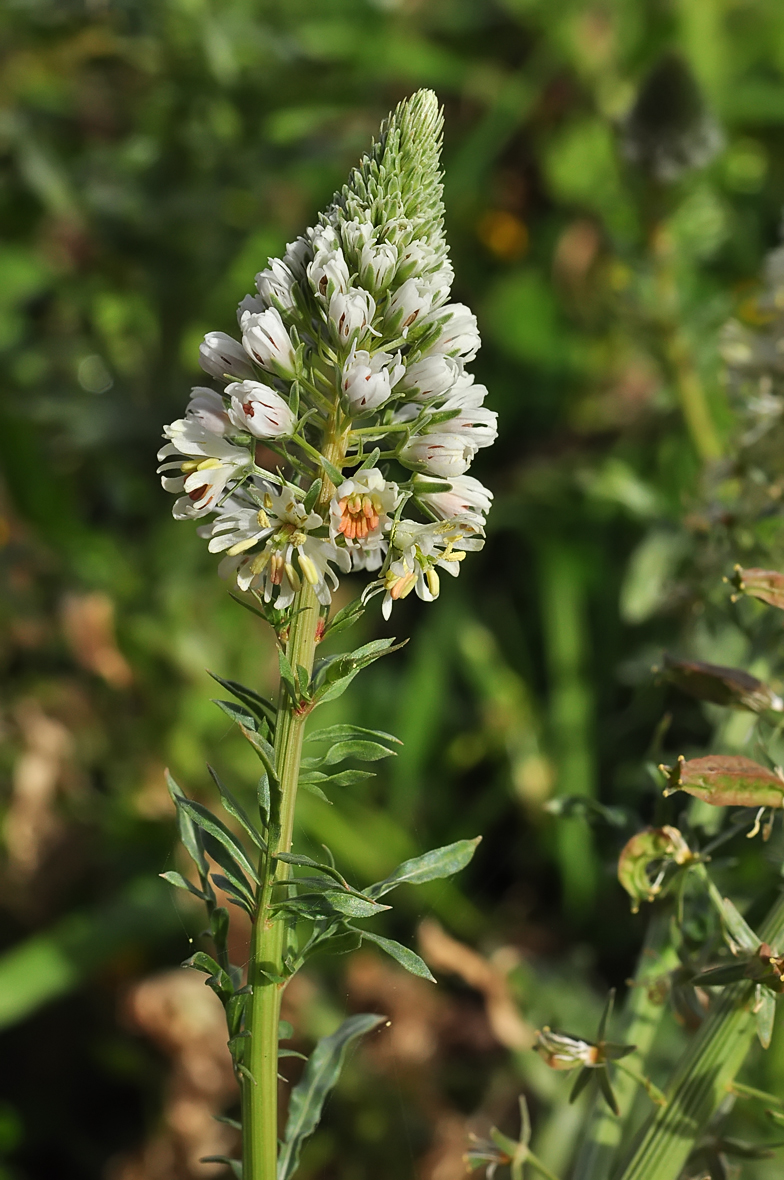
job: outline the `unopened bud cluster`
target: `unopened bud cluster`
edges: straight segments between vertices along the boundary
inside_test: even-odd
[[[496,438],[496,414],[483,406],[488,391],[466,369],[480,345],[475,317],[465,305],[448,302],[453,276],[443,232],[439,157],[441,120],[434,94],[424,91],[397,107],[378,143],[322,217],[256,276],[256,291],[238,305],[238,337],[209,332],[200,348],[200,362],[213,384],[194,388],[184,417],[165,427],[166,444],[159,453],[164,488],[177,494],[175,518],[200,520],[211,551],[225,554],[219,572],[283,610],[305,580],[327,606],[339,572],[363,569],[378,574],[367,593],[384,592],[384,612],[413,590],[427,602],[439,595],[439,569],[456,576],[467,551],[481,548],[492,494],[467,472],[476,453]],[[262,467],[256,462],[259,442],[278,459]]]

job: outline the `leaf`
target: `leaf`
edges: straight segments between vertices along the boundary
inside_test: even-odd
[[[336,613],[332,619],[326,626],[322,639],[328,635],[335,635],[353,626],[364,613],[366,608],[362,600],[358,598]]]
[[[300,702],[300,692],[290,663],[283,649],[279,647],[278,654],[280,681],[287,692],[292,702],[296,707]]]
[[[207,983],[222,996],[230,996],[234,994],[234,988],[230,977],[211,956],[199,950],[182,963],[183,967],[196,969],[206,973],[208,977]]]
[[[334,765],[349,758],[353,758],[365,761],[377,761],[393,755],[396,753],[380,743],[366,740],[350,739],[334,743],[327,751],[321,760],[322,765]]]
[[[179,803],[180,807],[184,809],[197,825],[214,837],[236,860],[241,867],[256,884],[261,884],[255,868],[248,858],[241,844],[229,829],[203,805],[192,800],[182,799]]]
[[[187,798],[176,783],[167,769],[165,773],[168,789],[176,809],[179,835],[182,843],[195,863],[203,882],[207,880],[209,869],[204,853],[200,834],[187,813],[180,807],[180,803]]]
[[[274,858],[283,863],[298,867],[304,867],[318,870],[336,881],[345,889],[350,889],[345,879],[334,866],[318,862],[307,856],[301,854],[287,853],[277,853]]]
[[[729,963],[701,972],[693,979],[694,985],[702,987],[724,986],[749,978],[748,972],[749,964],[747,959],[739,962]]]
[[[698,699],[722,705],[743,708],[756,713],[772,710],[780,712],[784,709],[784,701],[763,682],[743,670],[697,661],[679,660],[665,654],[663,673],[666,679],[688,694]]]
[[[745,952],[753,954],[761,947],[761,940],[750,927],[729,898],[723,898],[722,903],[722,918],[732,944],[733,954],[736,946]]]
[[[757,1036],[763,1049],[768,1049],[771,1042],[776,1012],[776,995],[768,988],[758,985],[756,991],[755,1015]]]
[[[301,1079],[291,1094],[288,1119],[278,1161],[278,1180],[289,1180],[297,1168],[302,1144],[317,1127],[325,1101],[338,1079],[348,1044],[382,1024],[387,1018],[373,1014],[363,1014],[349,1017],[334,1034],[320,1040],[310,1057]]]
[[[246,812],[224,784],[212,766],[208,765],[208,770],[220,793],[225,810],[238,822],[248,837],[260,851],[266,851],[266,843],[251,821]]]
[[[275,752],[271,744],[261,734],[240,726],[241,732],[255,749],[272,783],[278,783],[275,760]]]
[[[321,800],[331,806],[332,802],[320,788],[320,787],[313,782],[306,779],[304,780],[300,780],[299,785],[300,787]]]
[[[212,672],[207,672],[213,679],[233,695],[255,715],[260,721],[266,719],[269,724],[274,727],[277,714],[276,706],[270,701],[245,685],[230,679],[224,679]]]
[[[400,739],[387,732],[364,728],[353,724],[336,724],[309,733],[305,738],[305,742],[338,742],[357,737],[375,739],[400,745],[404,744]]]
[[[744,569],[736,564],[731,582],[739,593],[744,593],[778,609],[784,610],[784,574],[774,571],[757,568]]]
[[[376,776],[375,772],[356,769],[351,769],[331,774],[327,774],[316,770],[306,770],[299,779],[299,785],[306,788],[323,785],[332,786],[340,788],[353,785],[359,782],[367,780]]]
[[[294,1034],[294,1029],[290,1022],[284,1020],[280,1020],[278,1026],[278,1040],[284,1040],[292,1038]]]
[[[436,879],[452,876],[466,866],[472,858],[482,837],[455,842],[406,861],[401,864],[384,880],[373,884],[363,891],[366,896],[373,898],[381,897],[402,883],[420,884]]]
[[[603,1068],[598,1071],[599,1075],[599,1083],[602,1094],[606,1102],[610,1109],[617,1117],[620,1113],[619,1109],[612,1087],[607,1069]]]
[[[187,891],[201,900],[206,902],[210,900],[206,894],[178,872],[174,871],[167,871],[158,875],[164,880],[176,887]]]
[[[242,1180],[242,1164],[240,1160],[233,1159],[225,1156],[216,1155],[214,1156],[201,1157],[199,1162],[204,1163],[221,1163],[228,1166],[237,1180]]]
[[[307,513],[311,512],[321,490],[323,482],[321,478],[317,478],[312,482],[304,499],[303,507]]]
[[[329,461],[322,454],[319,458],[322,466],[328,478],[336,488],[343,482],[343,476],[342,471]]]
[[[217,706],[234,721],[247,728],[257,732],[258,726],[258,720],[252,712],[244,707],[233,702],[213,698],[211,702]]]
[[[608,1024],[611,1019],[615,1000],[615,989],[611,989],[609,993],[601,1016],[596,1038],[597,1042],[604,1041]]]
[[[408,971],[414,975],[435,983],[436,981],[423,959],[411,949],[395,941],[368,931],[360,931],[362,939],[373,942]]]
[[[687,761],[680,757],[674,768],[660,766],[660,770],[668,776],[666,795],[682,790],[713,805],[722,806],[766,807],[781,808],[784,804],[784,781],[765,767],[743,756],[731,755],[711,755]]]
[[[343,694],[359,671],[381,657],[401,649],[406,644],[407,639],[396,645],[392,638],[373,641],[346,655],[336,658],[327,668],[324,683],[314,695],[315,702],[322,703],[336,699]]]
[[[311,919],[321,917],[332,918],[338,915],[356,918],[367,918],[389,909],[389,906],[381,906],[367,899],[348,892],[335,890],[324,890],[317,893],[307,893],[274,904],[274,910],[296,913]]]
[[[569,1097],[569,1102],[573,1103],[588,1084],[592,1077],[592,1071],[587,1067],[583,1067],[577,1075]]]
[[[220,874],[213,874],[213,880],[217,886],[225,892],[230,902],[242,909],[253,919],[254,913],[254,903],[252,898],[246,895],[244,891],[240,890],[235,883],[228,878]]]

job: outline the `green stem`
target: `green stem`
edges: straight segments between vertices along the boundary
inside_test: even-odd
[[[274,743],[280,798],[280,824],[278,838],[270,825],[268,852],[260,858],[258,904],[252,930],[248,980],[251,992],[246,1013],[245,1030],[250,1034],[245,1064],[251,1076],[242,1078],[243,1180],[276,1180],[278,1149],[278,1032],[287,928],[285,921],[274,919],[271,910],[274,883],[288,877],[291,867],[276,860],[277,853],[290,851],[306,716],[299,712],[281,685]],[[286,655],[293,669],[300,665],[311,675],[314,663],[320,607],[313,588],[304,581],[294,600]],[[339,469],[345,450],[345,434],[329,433],[323,442],[323,455]],[[315,510],[324,513],[335,489],[325,476]]]
[[[656,994],[655,981],[677,966],[678,959],[670,938],[670,909],[664,905],[655,909],[651,918],[631,988],[625,1006],[619,1038],[625,1043],[636,1045],[636,1056],[644,1065],[666,1009],[666,1000]],[[607,1175],[620,1144],[637,1092],[637,1082],[623,1069],[614,1081],[614,1090],[621,1117],[614,1116],[599,1096],[595,1099],[585,1135],[577,1154],[572,1180],[596,1180]]]
[[[683,1056],[667,1088],[668,1106],[657,1111],[647,1120],[616,1180],[676,1180],[688,1156],[731,1086],[755,1037],[755,1017],[753,1011],[754,985],[743,982],[726,988]],[[784,934],[784,895],[774,905],[760,932],[762,940],[775,945]]]

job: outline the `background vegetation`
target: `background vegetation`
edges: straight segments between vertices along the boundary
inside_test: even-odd
[[[567,1084],[528,1051],[531,1028],[546,1022],[591,1036],[607,988],[629,977],[645,931],[614,878],[614,859],[629,830],[548,815],[542,804],[559,795],[585,795],[650,820],[661,792],[645,760],[706,749],[717,713],[677,695],[650,672],[663,651],[742,665],[749,649],[719,581],[737,559],[748,565],[780,527],[775,495],[764,533],[727,527],[741,485],[726,464],[707,486],[700,471],[730,449],[737,425],[721,375],[719,328],[752,294],[764,254],[776,244],[784,192],[784,15],[772,0],[21,0],[8,0],[0,14],[0,353],[2,762],[5,853],[0,884],[1,1155],[4,1178],[179,1180],[220,1172],[197,1164],[230,1133],[209,1117],[234,1102],[220,1013],[200,977],[176,971],[200,925],[155,876],[175,863],[175,835],[163,766],[191,790],[209,792],[206,758],[239,783],[252,767],[211,698],[207,668],[265,688],[274,680],[269,639],[230,599],[194,529],[174,522],[153,470],[160,428],[184,407],[204,330],[233,328],[234,308],[264,264],[324,206],[392,104],[418,86],[433,86],[446,106],[446,201],[459,298],[476,307],[485,344],[475,367],[500,415],[501,439],[478,473],[497,494],[487,546],[432,608],[407,599],[391,622],[409,647],[368,671],[334,716],[393,730],[406,743],[393,766],[328,806],[303,800],[300,846],[324,840],[359,880],[371,880],[406,855],[465,836],[485,836],[474,863],[456,883],[410,894],[397,936],[420,927],[420,947],[441,979],[437,990],[364,951],[296,982],[288,1013],[305,1045],[357,1007],[389,1012],[393,1026],[356,1054],[302,1163],[305,1177],[457,1180],[469,1130],[515,1126],[516,1095],[525,1088],[536,1120],[535,1150],[565,1177],[580,1112],[564,1106]],[[758,843],[737,852],[749,897],[771,878]],[[784,1036],[749,1075],[770,1090],[784,1084]],[[686,1036],[673,1019],[659,1047],[664,1065]],[[719,732],[724,749],[744,748],[738,715]],[[777,1162],[743,1164],[752,1180],[779,1175]],[[735,1132],[765,1138],[739,1112]],[[372,611],[366,637],[389,631]],[[770,671],[764,649],[750,670]]]

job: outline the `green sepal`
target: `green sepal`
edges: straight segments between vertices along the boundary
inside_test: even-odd
[[[722,902],[722,919],[732,950],[736,946],[742,951],[753,954],[757,951],[761,944],[761,940],[746,922],[729,898],[724,898]]]
[[[754,1007],[757,1036],[763,1049],[768,1049],[771,1042],[776,1012],[776,996],[770,989],[762,985],[758,985],[755,990],[755,1002]]]
[[[455,842],[406,861],[399,865],[387,878],[368,887],[363,892],[367,897],[376,898],[383,896],[402,883],[420,884],[433,880],[451,876],[458,872],[470,862],[482,837]]]
[[[577,1075],[569,1097],[569,1102],[574,1103],[580,1094],[590,1082],[592,1077],[592,1070],[584,1066]]]
[[[614,1115],[619,1116],[620,1112],[612,1087],[607,1069],[603,1068],[598,1070],[598,1079],[601,1092],[608,1106]]]

